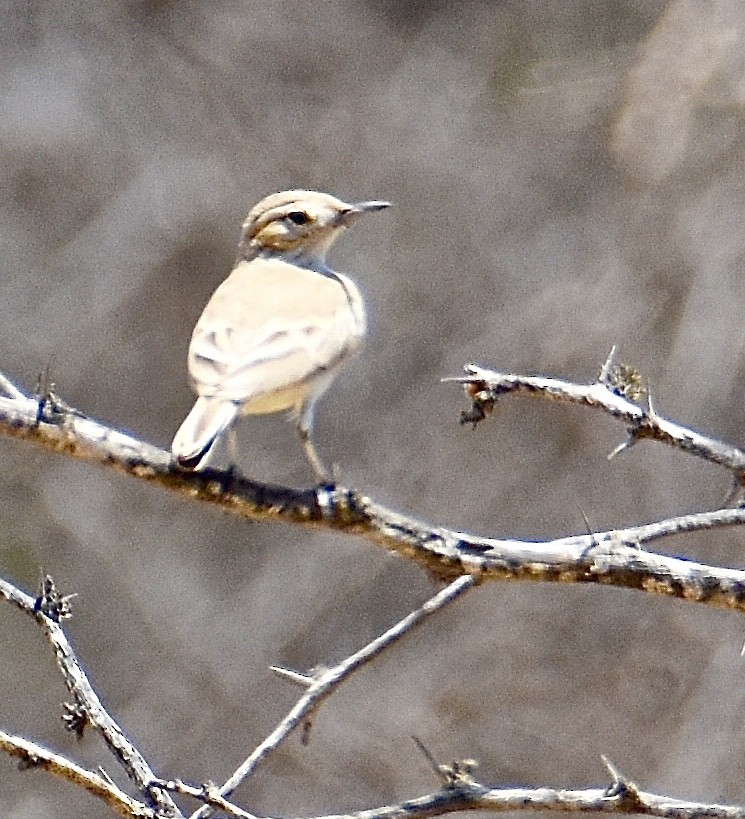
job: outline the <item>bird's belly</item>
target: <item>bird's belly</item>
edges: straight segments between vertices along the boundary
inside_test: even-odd
[[[294,415],[301,413],[325,392],[336,374],[337,367],[319,371],[306,380],[269,392],[258,395],[241,404],[241,415],[249,415],[268,414],[289,411]]]
[[[299,410],[306,401],[310,393],[314,391],[312,383],[305,382],[254,397],[241,405],[241,415],[254,415],[269,414],[293,410]]]

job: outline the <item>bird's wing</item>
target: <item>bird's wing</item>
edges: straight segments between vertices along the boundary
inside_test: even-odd
[[[364,317],[360,295],[352,283],[277,260],[257,258],[247,262],[241,262],[213,294],[195,328],[189,351],[189,372],[199,394],[241,402],[301,384],[327,369],[331,369],[356,348],[364,331]]]

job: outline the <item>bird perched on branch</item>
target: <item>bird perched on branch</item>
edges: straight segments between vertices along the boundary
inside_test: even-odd
[[[375,200],[350,205],[328,194],[303,190],[292,190],[267,196],[252,209],[243,225],[238,258],[231,274],[212,295],[194,329],[188,353],[188,371],[198,399],[177,432],[170,449],[180,467],[194,471],[205,467],[219,437],[231,429],[238,416],[288,411],[294,419],[308,459],[318,480],[330,483],[331,477],[312,443],[312,423],[315,403],[327,388],[342,364],[357,351],[366,330],[365,308],[360,294],[353,281],[326,266],[326,254],[342,231],[364,213],[386,209],[390,203]]]

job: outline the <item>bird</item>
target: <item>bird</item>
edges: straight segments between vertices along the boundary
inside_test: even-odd
[[[326,255],[340,234],[362,214],[388,209],[390,202],[375,200],[349,204],[329,194],[308,190],[289,190],[267,196],[251,209],[242,227],[237,258],[232,271],[210,297],[194,329],[188,350],[188,371],[197,400],[172,440],[171,451],[180,470],[196,471],[206,468],[220,438],[228,433],[233,469],[235,464],[234,424],[240,416],[286,412],[294,421],[307,458],[317,480],[323,484],[334,483],[313,442],[312,431],[315,405],[343,364],[356,354],[366,332],[366,314],[362,296],[352,280],[326,266]]]

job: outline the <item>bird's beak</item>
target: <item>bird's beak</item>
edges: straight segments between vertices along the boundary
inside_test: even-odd
[[[391,203],[379,200],[371,200],[350,205],[347,210],[342,211],[341,216],[342,223],[346,224],[354,219],[360,214],[379,211],[390,207]]]
[[[360,213],[383,210],[391,206],[390,202],[378,200],[373,200],[355,204],[352,206],[352,210]]]

